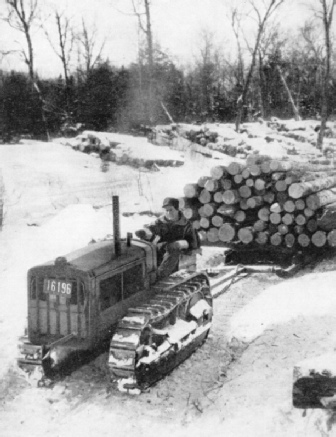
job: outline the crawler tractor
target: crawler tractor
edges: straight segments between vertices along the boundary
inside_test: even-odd
[[[184,360],[204,342],[211,327],[212,315],[212,300],[209,279],[206,273],[194,271],[196,256],[181,256],[180,270],[164,280],[157,281],[157,266],[156,247],[152,243],[134,239],[128,234],[127,239],[119,239],[119,210],[118,197],[113,200],[114,208],[114,240],[106,240],[90,244],[86,247],[47,263],[31,268],[28,272],[28,321],[27,334],[20,338],[18,363],[20,367],[28,371],[36,370],[41,371],[40,385],[44,384],[62,371],[78,365],[95,352],[109,345],[108,365],[112,379],[120,390],[141,390],[156,382]]]

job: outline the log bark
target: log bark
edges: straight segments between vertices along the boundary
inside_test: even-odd
[[[308,195],[328,189],[336,186],[336,176],[332,176],[324,179],[315,179],[314,181],[306,182],[295,183],[290,186],[288,190],[289,196],[295,199],[298,199]]]
[[[317,224],[320,229],[326,231],[331,231],[336,228],[336,202],[333,203],[328,205],[324,207],[322,211],[319,215],[317,219]]]
[[[319,209],[320,208],[326,205],[336,202],[336,188],[332,188],[327,190],[323,190],[317,193],[315,193],[311,195],[306,198],[306,203],[307,207],[313,210]]]

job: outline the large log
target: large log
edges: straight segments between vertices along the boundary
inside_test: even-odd
[[[224,221],[223,217],[222,217],[218,215],[214,215],[211,219],[211,222],[213,226],[219,228],[223,225]]]
[[[309,182],[305,182],[295,183],[290,186],[288,190],[289,196],[295,199],[298,199],[308,195],[314,193],[330,188],[334,187],[336,184],[336,176],[332,176],[327,178],[321,179],[316,179]]]
[[[307,207],[313,210],[316,210],[326,205],[336,202],[336,188],[331,188],[329,189],[320,191],[320,192],[309,195],[306,199],[306,203]]]
[[[250,187],[246,186],[248,185],[244,185],[240,187],[239,187],[238,191],[240,196],[241,197],[246,199],[250,197],[251,197],[252,193]]]

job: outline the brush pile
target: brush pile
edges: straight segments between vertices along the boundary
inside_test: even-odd
[[[316,160],[304,163],[286,160],[273,160],[270,156],[249,155],[244,163],[232,162],[227,166],[217,166],[212,168],[209,176],[203,176],[195,183],[187,184],[184,188],[184,197],[180,199],[180,207],[185,217],[192,221],[194,227],[199,233],[204,244],[216,244],[239,249],[255,248],[280,250],[291,253],[314,248],[336,247],[336,168],[330,160]]]

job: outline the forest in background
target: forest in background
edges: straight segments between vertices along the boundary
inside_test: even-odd
[[[241,109],[241,121],[247,120],[268,119],[272,116],[283,118],[319,118],[323,110],[323,102],[329,118],[335,105],[336,72],[333,67],[335,58],[331,48],[334,38],[331,26],[334,2],[318,0],[308,19],[293,29],[284,31],[281,21],[277,20],[278,11],[289,0],[248,0],[249,8],[236,1],[228,10],[228,32],[233,38],[230,48],[218,43],[211,29],[202,29],[197,44],[197,54],[189,65],[179,65],[160,45],[152,31],[149,0],[133,0],[133,12],[138,17],[139,31],[139,58],[129,66],[117,67],[103,52],[104,43],[98,44],[97,28],[91,28],[82,20],[80,27],[74,28],[66,12],[55,8],[49,16],[48,26],[56,25],[53,35],[45,29],[44,36],[50,43],[63,68],[63,74],[58,77],[40,78],[35,68],[33,36],[34,26],[41,26],[41,2],[37,0],[6,0],[7,9],[1,20],[21,34],[25,43],[17,52],[24,59],[28,71],[7,71],[0,66],[0,130],[5,141],[15,134],[47,139],[50,135],[69,134],[76,125],[95,130],[127,132],[136,132],[140,127],[172,122],[202,123],[207,122],[237,122],[237,115]],[[247,38],[246,29],[247,23],[254,23],[253,37]],[[11,50],[1,49],[0,59],[13,54]]]

